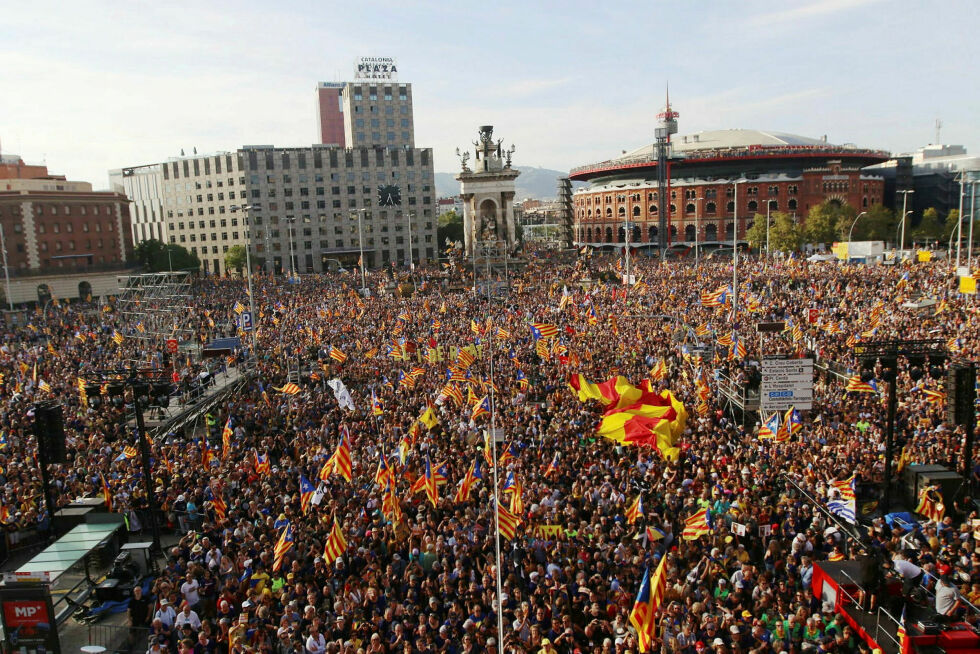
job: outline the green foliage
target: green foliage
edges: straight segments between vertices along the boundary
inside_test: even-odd
[[[927,243],[931,243],[941,239],[945,230],[944,222],[935,208],[931,207],[923,212],[919,223],[914,229],[908,230],[910,237],[913,241],[919,244]]]
[[[771,251],[793,252],[799,249],[803,241],[802,230],[791,214],[777,211],[770,214],[769,221],[769,247]],[[767,234],[766,215],[757,213],[754,218],[754,223],[747,233],[746,238],[751,246],[762,251],[766,248]]]
[[[807,215],[803,229],[803,237],[806,243],[818,244],[822,243],[827,244],[840,240],[840,223],[853,219],[852,209],[846,205],[842,206],[835,203],[824,202],[811,208]],[[849,221],[845,229],[850,227]]]
[[[438,217],[437,233],[438,247],[442,248],[446,247],[446,240],[448,239],[454,243],[458,241],[462,242],[464,238],[463,218],[454,209],[443,214]]]
[[[867,210],[857,223],[854,229],[852,240],[857,241],[894,241],[897,223],[893,212],[879,203]]]
[[[167,245],[156,239],[149,239],[141,242],[134,248],[134,255],[137,262],[149,272],[156,272],[170,270],[199,270],[200,262],[197,256],[180,245],[173,244]]]
[[[247,254],[245,246],[241,245],[236,245],[229,248],[225,255],[225,264],[226,270],[237,270],[240,272],[247,266]]]

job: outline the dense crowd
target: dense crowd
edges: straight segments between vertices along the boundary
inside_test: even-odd
[[[186,527],[149,595],[131,604],[133,624],[150,627],[153,652],[480,652],[497,650],[501,622],[506,652],[638,652],[637,636],[628,619],[644,573],[665,558],[668,582],[653,648],[666,652],[868,652],[856,633],[811,593],[814,561],[876,555],[886,562],[900,549],[899,534],[877,520],[857,548],[838,525],[801,496],[800,488],[823,504],[837,491],[831,483],[855,476],[859,493],[883,481],[885,408],[880,393],[844,393],[846,378],[819,370],[811,410],[802,412],[803,429],[786,440],[759,440],[757,419],[744,422],[717,390],[721,378],[746,387],[758,379],[760,348],[853,368],[855,339],[939,338],[958,356],[977,357],[979,323],[972,297],[961,296],[943,263],[851,267],[786,259],[747,259],[739,263],[738,305],[704,306],[701,295],[732,283],[731,262],[632,262],[639,282],[630,287],[594,281],[618,263],[598,256],[564,264],[537,257],[511,280],[513,291],[503,299],[448,292],[445,272],[418,270],[419,292],[402,298],[380,273],[369,274],[370,298],[356,293],[360,275],[309,275],[292,284],[262,276],[254,281],[258,329],[251,384],[216,410],[212,426],[168,436],[152,444],[154,490],[169,527]],[[138,360],[193,378],[201,365],[166,353],[161,342],[142,338],[122,314],[90,305],[61,303],[4,328],[1,366],[4,382],[2,480],[7,529],[22,530],[45,522],[30,432],[31,403],[50,394],[64,404],[71,464],[51,467],[59,504],[102,494],[104,476],[115,511],[125,512],[138,529],[147,508],[137,457],[119,456],[133,438],[119,408],[85,406],[76,380],[87,368]],[[578,399],[566,382],[572,372],[600,382],[616,375],[671,391],[689,408],[678,460],[666,461],[654,450],[604,439],[594,432],[603,408]],[[946,518],[926,531],[910,563],[966,601],[980,597],[980,562],[971,521],[977,517],[968,490],[946,501]],[[942,379],[912,379],[905,365],[899,367],[897,433],[907,461],[963,468],[963,430],[944,424],[944,408],[923,391],[941,389]],[[249,301],[241,279],[195,282],[190,311],[176,319],[203,340],[235,333],[235,304]],[[498,572],[494,496],[520,519],[513,538],[501,537]],[[709,508],[715,529],[694,541],[681,538],[685,518]],[[321,472],[343,440],[351,452],[352,478]],[[434,506],[421,482],[427,465],[445,479]],[[327,381],[342,379],[356,408],[342,408]],[[335,524],[347,543],[338,559],[324,554]],[[785,320],[787,331],[759,338],[755,324]],[[452,372],[458,349],[474,345],[475,361]],[[535,341],[529,323],[555,325],[556,337]],[[482,473],[465,499],[456,495],[460,483],[475,468]],[[298,366],[303,372],[297,393],[281,392]],[[472,419],[475,404],[486,395],[494,411]],[[925,309],[913,308],[923,295],[939,301]],[[707,380],[709,396],[699,399],[697,380]],[[643,515],[626,517],[639,495]],[[496,446],[487,439],[492,427],[503,433]],[[300,488],[304,477],[317,489],[311,496]]]

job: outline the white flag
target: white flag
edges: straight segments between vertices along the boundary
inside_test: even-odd
[[[342,407],[352,411],[355,410],[355,406],[352,397],[343,382],[339,378],[335,378],[328,381],[327,384],[332,390],[338,403]]]

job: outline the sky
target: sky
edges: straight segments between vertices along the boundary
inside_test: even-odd
[[[912,1],[898,0],[732,0],[564,2],[508,1],[278,2],[102,2],[36,2],[7,4],[0,14],[0,149],[32,163],[46,162],[51,172],[106,188],[108,169],[163,161],[180,153],[230,151],[246,144],[308,145],[316,141],[315,82],[350,80],[357,56],[396,57],[400,81],[413,83],[416,145],[435,148],[435,171],[458,171],[455,149],[469,146],[481,124],[495,125],[495,136],[515,145],[514,165],[562,170],[611,157],[650,143],[668,83],[681,134],[713,129],[742,128],[782,131],[901,153],[935,141],[935,120],[942,120],[941,141],[980,150],[980,86],[976,82],[980,4],[975,0]]]

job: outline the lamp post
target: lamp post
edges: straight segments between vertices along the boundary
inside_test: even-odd
[[[366,288],[365,275],[365,268],[363,244],[362,219],[362,214],[367,210],[363,208],[357,210],[359,246],[359,254],[360,258],[359,260],[361,272],[362,289]]]
[[[625,285],[629,285],[630,281],[630,234],[632,227],[628,219],[625,222],[625,266],[626,270]]]
[[[414,284],[414,274],[415,268],[413,248],[412,219],[414,212],[410,211],[407,212],[408,218],[408,236],[409,244],[408,242],[409,267],[413,282]]]
[[[964,200],[964,183],[966,179],[966,175],[965,171],[961,171],[959,176],[960,198],[959,203],[958,224],[956,229],[957,235],[956,269],[959,270],[961,253],[962,239],[963,206]]]
[[[896,240],[898,244],[897,248],[896,261],[901,262],[904,258],[904,247],[905,225],[907,218],[913,211],[910,210],[905,212],[896,228]]]
[[[909,193],[914,193],[914,190],[903,190],[898,192],[903,194],[903,217],[901,223],[901,239],[899,245],[899,252],[903,253],[904,251],[905,220],[907,216],[911,212],[907,210],[907,201]]]
[[[847,242],[848,246],[848,250],[847,259],[850,260],[850,252],[849,248],[851,241],[854,228],[857,222],[860,217],[868,213],[864,211],[858,214],[855,218],[850,228]]]
[[[249,310],[252,322],[251,327],[251,337],[252,351],[253,357],[256,353],[256,314],[254,308],[254,300],[250,254],[251,244],[250,223],[248,211],[252,209],[254,205],[248,204],[239,206],[235,205],[231,206],[231,212],[235,213],[240,210],[243,216],[243,226],[246,239],[245,252],[246,250],[246,271],[247,285],[249,300]]]
[[[0,223],[0,252],[2,252],[2,259],[5,281],[5,293],[8,301],[9,309],[13,312],[13,304],[10,289],[10,285],[9,272],[7,258],[7,251],[5,241],[3,226]]]
[[[695,224],[696,228],[695,237],[695,265],[697,266],[699,262],[699,248],[700,228],[699,223],[701,207],[701,202],[704,198],[698,197],[696,201]]]
[[[296,268],[294,256],[293,235],[293,224],[295,220],[295,216],[286,216],[287,226],[287,234],[289,247],[290,267],[290,280],[293,280],[296,276]]]
[[[771,204],[772,200],[768,200],[767,203],[766,226],[766,255],[768,259],[770,256],[770,224]]]
[[[733,181],[734,191],[734,213],[733,236],[733,267],[732,276],[733,274],[732,295],[733,300],[732,307],[732,317],[733,321],[737,317],[738,303],[737,269],[738,257],[737,239],[738,225],[738,203],[737,194],[738,184],[746,182],[745,178]]]
[[[973,226],[975,219],[975,213],[976,189],[977,181],[973,181],[971,184],[971,195],[970,218],[970,222],[968,234],[968,271],[972,271],[972,256],[973,234]]]

